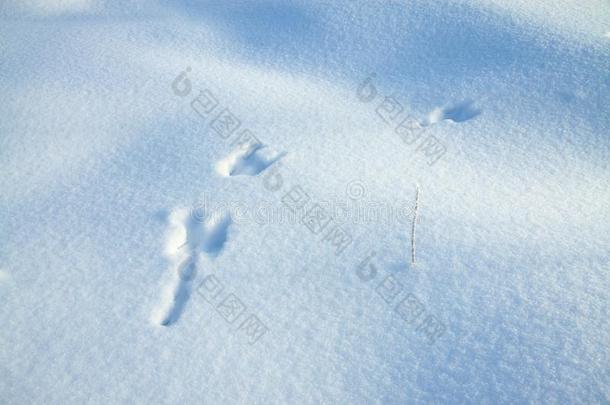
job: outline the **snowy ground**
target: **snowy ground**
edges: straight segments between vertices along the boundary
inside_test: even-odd
[[[0,6],[0,242],[0,403],[384,404],[427,403],[610,403],[610,3],[600,0],[344,1],[218,1],[4,0]]]

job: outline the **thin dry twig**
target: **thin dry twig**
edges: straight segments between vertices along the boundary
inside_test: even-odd
[[[415,238],[415,232],[418,212],[419,200],[419,186],[420,185],[416,184],[416,193],[414,213],[413,217],[411,235],[411,261],[413,266],[416,262],[415,257],[415,245],[416,247]]]

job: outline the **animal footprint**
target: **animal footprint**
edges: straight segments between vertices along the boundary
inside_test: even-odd
[[[227,239],[228,229],[231,223],[230,215],[225,213],[213,215],[205,221],[194,215],[190,215],[187,210],[177,210],[169,218],[169,225],[165,253],[169,260],[172,274],[171,280],[164,287],[159,308],[153,314],[153,321],[164,326],[169,326],[179,319],[190,297],[192,289],[192,281],[196,278],[197,266],[200,256],[204,254],[211,257],[216,257],[221,251]]]
[[[218,162],[216,166],[217,172],[224,176],[231,176],[244,175],[255,176],[283,157],[286,153],[278,153],[271,150],[271,148],[258,144],[243,144],[231,153],[225,158]]]
[[[479,115],[482,111],[474,106],[474,102],[470,100],[466,100],[449,107],[441,108],[440,107],[433,110],[423,122],[421,126],[429,126],[445,120],[449,120],[458,123],[464,122],[474,118]]]

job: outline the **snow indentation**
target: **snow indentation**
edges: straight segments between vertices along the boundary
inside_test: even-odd
[[[434,109],[423,122],[421,126],[429,126],[440,122],[444,120],[449,120],[457,123],[461,123],[472,119],[481,114],[482,110],[475,107],[473,100],[465,100],[461,102],[447,107],[439,107]]]
[[[171,279],[164,286],[161,298],[161,304],[152,316],[153,323],[168,326],[176,322],[180,317],[192,293],[192,283],[196,276],[199,259],[202,253],[212,258],[220,254],[227,240],[229,227],[232,221],[229,213],[219,213],[212,215],[204,221],[184,210],[177,210],[170,215],[169,222],[169,228],[166,241],[165,253],[170,262]]]
[[[285,155],[285,153],[279,153],[266,146],[258,144],[243,144],[217,163],[216,168],[217,172],[226,177],[241,175],[255,176],[266,169]]]

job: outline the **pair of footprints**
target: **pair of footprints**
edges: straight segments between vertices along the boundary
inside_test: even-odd
[[[464,122],[474,118],[480,114],[481,114],[481,110],[475,107],[473,100],[465,100],[457,104],[446,107],[439,107],[430,112],[427,117],[420,125],[424,127],[430,126],[438,123],[444,120],[449,120],[458,123]]]
[[[176,322],[180,317],[192,293],[193,282],[196,278],[198,263],[206,259],[212,259],[220,254],[227,240],[229,228],[232,222],[229,212],[214,213],[206,218],[207,213],[203,213],[185,209],[177,209],[169,215],[165,254],[170,263],[171,278],[164,286],[159,307],[155,310],[152,316],[152,321],[157,324],[168,326]],[[242,145],[224,159],[218,162],[216,169],[221,175],[228,176],[246,175],[255,176],[284,156],[260,145]]]

